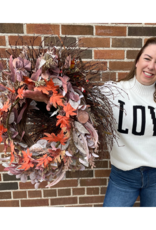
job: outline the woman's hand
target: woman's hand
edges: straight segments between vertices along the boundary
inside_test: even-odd
[[[43,102],[47,104],[46,108],[49,112],[50,110],[50,109],[52,106],[52,104],[50,103],[48,95],[45,94],[40,91],[36,90],[37,91],[27,90],[23,90],[23,96],[27,98],[29,98],[36,101]]]

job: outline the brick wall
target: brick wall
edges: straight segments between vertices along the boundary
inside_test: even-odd
[[[17,38],[17,34],[21,35],[25,41],[29,42],[30,38],[35,34],[40,36],[36,40],[35,46],[38,46],[44,37],[53,33],[53,38],[57,33],[62,37],[66,35],[70,36],[70,41],[79,41],[79,46],[83,49],[87,47],[89,48],[85,53],[83,60],[98,61],[102,63],[105,70],[102,75],[94,80],[96,84],[103,84],[104,81],[109,80],[116,80],[121,79],[126,76],[132,65],[134,59],[138,51],[149,37],[156,36],[156,23],[146,23],[116,24],[118,23],[110,24],[40,24],[0,23],[0,52],[3,58],[7,61],[5,51],[7,47],[9,50],[9,44],[14,45]],[[34,185],[29,181],[25,183],[21,183],[15,176],[11,176],[6,173],[2,165],[0,165],[0,207],[21,207],[44,206],[48,206],[101,207],[103,202],[108,182],[108,178],[110,173],[110,165],[109,154],[106,148],[104,156],[97,160],[96,161],[96,168],[93,170],[89,168],[84,171],[76,172],[67,172],[66,178],[50,189],[45,188],[46,182],[41,183],[38,190],[34,190]],[[139,206],[139,196],[134,205],[135,207]],[[2,143],[0,146],[0,152],[2,153],[4,147]]]

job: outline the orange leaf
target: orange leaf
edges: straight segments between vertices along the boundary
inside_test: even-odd
[[[58,119],[56,125],[57,127],[60,123],[60,126],[61,128],[66,127],[70,127],[69,118],[65,116],[58,115],[57,118]]]
[[[35,87],[34,90],[42,91],[43,93],[49,95],[49,92],[47,91],[53,91],[53,93],[57,94],[58,92],[57,93],[58,86],[55,86],[51,78],[50,81],[48,81],[44,79],[44,80],[46,83],[46,85],[44,86]]]
[[[2,111],[3,111],[7,112],[11,104],[9,104],[9,100],[7,100],[7,101],[4,105],[2,109]]]
[[[14,94],[15,93],[15,89],[13,89],[15,88],[11,89],[7,87],[2,84],[0,84],[2,86],[10,91]]]
[[[24,99],[23,98],[23,93],[24,85],[21,89],[20,87],[17,92],[18,92],[18,94],[16,98]]]
[[[1,143],[3,139],[2,138],[2,134],[8,130],[5,128],[4,127],[1,123],[0,125],[0,143]]]
[[[20,168],[18,169],[24,169],[25,171],[31,168],[32,167],[34,167],[33,163],[31,161],[32,152],[31,154],[29,149],[27,149],[27,152],[23,151],[22,150],[23,156],[23,161]]]
[[[50,104],[51,102],[56,109],[57,106],[58,105],[64,106],[64,103],[63,105],[62,100],[63,96],[60,94],[53,94],[50,98]],[[56,104],[57,104],[57,105],[56,105]]]
[[[35,86],[34,91],[36,90],[41,91],[45,94],[49,95],[49,91],[48,93],[47,88],[46,86],[38,86],[40,87],[36,87]]]
[[[10,164],[14,161],[14,149],[15,147],[12,140],[10,142],[11,151],[11,155]]]
[[[44,167],[48,167],[46,166],[48,165],[51,160],[52,162],[52,158],[48,156],[47,155],[47,154],[44,155],[42,155],[44,156],[38,159],[39,163],[38,163],[37,167],[42,165],[42,167],[44,163]]]
[[[28,85],[28,89],[34,89],[35,84],[33,80],[30,78],[26,76],[23,76],[24,82],[24,83]]]
[[[70,104],[69,102],[66,107],[65,105],[63,108],[66,113],[67,118],[68,117],[71,116],[76,115],[76,112],[74,111],[76,111]]]
[[[47,90],[49,91],[53,91],[53,93],[57,94],[58,93],[57,90],[59,87],[60,86],[55,86],[52,80],[53,79],[48,80],[50,81],[44,80],[46,82]]]
[[[53,133],[49,134],[48,133],[44,133],[44,135],[48,136],[46,137],[41,138],[44,139],[50,142],[54,142],[52,141],[57,142],[59,141],[62,145],[65,145],[65,141],[66,142],[68,138],[66,137],[64,137],[64,133],[61,129],[61,131],[57,136]]]

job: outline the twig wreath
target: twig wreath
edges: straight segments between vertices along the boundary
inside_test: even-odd
[[[26,182],[28,176],[37,189],[41,181],[47,181],[51,182],[45,187],[51,187],[60,181],[64,177],[66,170],[83,170],[87,167],[95,167],[95,158],[98,157],[97,153],[103,152],[105,141],[111,147],[113,142],[114,134],[112,110],[110,104],[105,95],[103,95],[97,86],[87,80],[89,76],[92,81],[96,75],[101,74],[97,64],[89,62],[82,62],[81,56],[84,50],[79,48],[76,43],[71,44],[65,47],[64,42],[66,38],[62,39],[58,36],[57,42],[54,44],[50,42],[46,49],[41,44],[37,50],[33,44],[36,38],[34,38],[31,46],[23,45],[22,48],[12,47],[9,52],[9,67],[6,66],[6,60],[1,58],[0,69],[2,76],[0,86],[0,142],[4,141],[4,157],[0,159],[10,175],[16,175],[22,182]],[[6,151],[9,145],[11,149],[11,155],[8,155]]]

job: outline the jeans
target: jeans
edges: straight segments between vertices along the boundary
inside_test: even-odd
[[[134,204],[138,196],[140,196],[140,207],[156,207],[156,168],[146,167],[141,167],[134,169],[126,171],[121,170],[112,165],[111,173],[110,174],[108,186],[105,197],[103,205],[103,207],[132,207]]]

